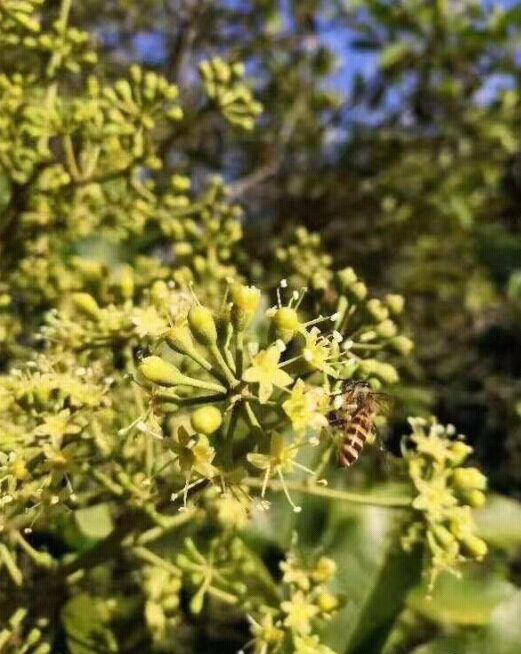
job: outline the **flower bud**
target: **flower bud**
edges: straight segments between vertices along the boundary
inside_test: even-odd
[[[456,441],[453,445],[451,449],[452,458],[451,462],[454,467],[461,465],[473,451],[473,448],[468,445],[462,441]]]
[[[161,631],[165,629],[166,618],[162,608],[160,604],[154,602],[148,601],[145,606],[145,616],[147,623],[148,627],[154,631]]]
[[[230,290],[230,294],[233,304],[231,312],[231,318],[236,331],[241,331],[246,328],[253,318],[260,304],[261,294],[259,289],[253,286],[248,287],[240,284],[234,284]]]
[[[204,594],[200,592],[195,594],[190,602],[190,610],[194,615],[198,615],[201,611],[203,607],[204,601]]]
[[[394,315],[400,315],[403,311],[405,302],[403,296],[396,294],[389,294],[385,296],[385,301],[390,310]]]
[[[395,368],[390,364],[372,359],[368,359],[359,363],[359,371],[363,376],[368,377],[373,375],[379,378],[386,384],[394,384],[400,379]]]
[[[216,344],[217,340],[217,331],[215,322],[211,311],[207,308],[199,305],[195,305],[190,310],[188,314],[188,320],[193,336],[202,344],[208,346]]]
[[[359,281],[350,286],[350,290],[355,297],[360,301],[365,299],[367,295],[367,287],[363,282]]]
[[[29,473],[28,469],[27,469],[25,461],[21,460],[22,459],[17,459],[12,465],[10,470],[13,476],[19,481],[23,481],[28,477]]]
[[[74,293],[72,297],[72,301],[77,308],[88,316],[95,319],[99,316],[100,309],[96,301],[90,294],[86,293]]]
[[[355,272],[352,267],[347,267],[342,270],[338,271],[337,276],[340,285],[342,290],[346,290],[350,287],[357,282],[357,276]]]
[[[286,344],[294,337],[299,330],[300,324],[296,310],[289,307],[281,307],[273,315],[271,323],[275,338],[282,340]]]
[[[169,294],[169,290],[167,284],[163,280],[159,280],[154,282],[150,290],[150,298],[154,304],[158,304],[166,301]]]
[[[190,419],[193,429],[197,432],[209,436],[218,430],[222,423],[222,415],[220,410],[214,406],[203,406],[193,412]]]
[[[389,312],[388,310],[379,299],[373,298],[367,302],[366,307],[370,314],[378,321],[382,321],[388,318]]]
[[[395,337],[390,340],[390,344],[396,351],[404,356],[408,356],[414,348],[414,344],[411,339],[402,335],[400,335]]]
[[[455,538],[453,534],[444,526],[439,524],[435,524],[432,528],[432,530],[437,540],[443,548],[447,548],[455,543]]]
[[[171,178],[171,185],[174,190],[178,192],[185,192],[190,190],[191,184],[190,178],[180,175],[173,175]]]
[[[480,538],[476,536],[472,535],[467,535],[462,539],[462,543],[469,554],[473,556],[478,559],[481,559],[487,554],[488,550],[487,544]]]
[[[139,364],[138,369],[142,376],[149,381],[160,385],[171,386],[182,384],[185,378],[174,365],[165,361],[158,356],[153,355],[147,357]]]
[[[473,489],[472,490],[465,492],[464,496],[468,504],[473,508],[477,509],[483,507],[486,502],[486,495],[481,490]]]
[[[327,583],[332,580],[336,573],[337,567],[336,562],[332,559],[322,556],[318,561],[312,574],[313,580],[319,583]]]
[[[391,319],[386,319],[376,326],[376,331],[378,335],[384,338],[391,338],[397,335],[397,328],[395,323]]]
[[[376,338],[377,338],[377,333],[373,330],[367,330],[360,334],[359,339],[361,343],[368,343],[372,341]]]
[[[331,593],[327,592],[323,592],[318,595],[317,603],[321,611],[325,613],[329,613],[333,611],[338,608],[339,602],[337,597]]]
[[[184,257],[189,256],[193,254],[193,247],[190,243],[186,242],[179,242],[175,244],[172,248],[173,252],[176,257]]]
[[[487,486],[487,478],[476,468],[456,468],[453,472],[453,481],[455,487],[461,490],[472,490],[474,489],[484,491]]]
[[[178,353],[185,354],[192,352],[194,348],[191,330],[185,325],[178,324],[170,328],[165,334],[165,339],[169,346]]]

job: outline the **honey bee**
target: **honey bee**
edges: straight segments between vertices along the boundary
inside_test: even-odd
[[[379,414],[388,408],[389,398],[384,394],[374,392],[367,382],[356,381],[347,383],[340,397],[340,407],[330,415],[330,426],[338,428],[342,431],[342,436],[338,450],[338,466],[346,468],[356,463],[367,441],[375,437],[375,420]]]

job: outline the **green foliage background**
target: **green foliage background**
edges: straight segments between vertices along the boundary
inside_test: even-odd
[[[397,335],[378,336],[378,364],[399,372],[367,367],[367,373],[397,399],[387,432],[389,450],[397,455],[407,416],[436,416],[468,435],[476,463],[488,474],[493,495],[475,514],[476,534],[490,545],[486,562],[465,565],[462,580],[443,572],[431,591],[420,574],[427,555],[403,552],[398,543],[408,527],[407,511],[297,494],[303,511],[298,515],[278,494],[267,516],[241,527],[242,562],[256,573],[242,614],[211,600],[192,615],[186,605],[198,595],[196,580],[178,581],[177,552],[192,556],[190,537],[208,554],[216,541],[228,553],[232,537],[209,496],[187,525],[161,503],[148,510],[146,529],[164,530],[150,553],[122,548],[130,508],[138,526],[145,506],[131,474],[122,508],[112,499],[73,506],[60,496],[66,511],[55,515],[48,496],[49,521],[24,540],[6,533],[0,568],[0,653],[75,654],[116,651],[232,652],[249,640],[247,616],[262,601],[280,611],[272,590],[257,588],[280,583],[279,561],[298,549],[302,570],[323,553],[337,563],[331,590],[340,605],[331,622],[313,629],[317,641],[252,642],[254,654],[277,652],[408,653],[517,654],[519,647],[521,483],[521,368],[520,77],[519,72],[520,8],[486,9],[477,1],[269,0],[125,0],[72,2],[0,0],[0,362],[6,393],[0,393],[2,454],[24,430],[42,431],[41,418],[73,409],[69,435],[95,421],[108,442],[139,417],[134,408],[149,397],[125,390],[142,353],[154,347],[169,318],[156,307],[184,304],[190,283],[203,303],[217,310],[228,277],[256,284],[271,302],[282,277],[291,289],[310,288],[300,308],[306,319],[337,311],[338,296],[360,293],[359,306],[367,306],[358,277],[344,285],[338,272],[352,266],[377,297],[400,293],[406,300]],[[330,486],[376,497],[403,497],[405,484],[392,482],[380,456],[369,453],[345,481],[343,471],[329,470]],[[65,385],[73,390],[51,407],[11,374],[30,360],[50,379],[52,403]],[[83,361],[85,342],[100,349],[91,387],[74,388],[70,371]],[[341,57],[372,52],[375,68],[350,80],[338,75]],[[163,57],[140,63],[136,35],[161,34]],[[52,586],[46,576],[58,560],[71,574],[86,569],[86,578]],[[110,369],[118,382],[110,409],[95,400]],[[34,599],[35,593],[52,595],[51,621]],[[150,447],[138,442],[128,461],[153,458]],[[340,56],[330,31],[351,44]],[[254,323],[259,342],[269,346],[271,337]],[[197,375],[191,366],[175,360],[185,374]],[[151,637],[160,622],[165,639]],[[16,588],[17,565],[26,580]]]

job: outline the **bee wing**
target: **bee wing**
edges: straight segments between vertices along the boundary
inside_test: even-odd
[[[396,404],[396,398],[388,394],[384,393],[374,393],[373,398],[376,404],[377,410],[379,415],[386,417],[392,414],[394,408]]]

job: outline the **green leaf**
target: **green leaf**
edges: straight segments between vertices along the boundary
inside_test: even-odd
[[[428,593],[427,583],[423,583],[411,591],[407,599],[407,605],[428,620],[439,623],[466,626],[481,626],[487,624],[495,608],[503,601],[511,597],[515,589],[510,583],[502,579],[483,575],[477,576],[468,573],[460,578],[448,573],[440,575],[432,592]]]
[[[337,503],[332,507],[330,526],[329,545],[325,552],[337,561],[338,569],[336,591],[346,595],[346,605],[328,627],[324,636],[325,642],[337,652],[345,654],[356,652],[367,654],[379,652],[388,629],[402,607],[408,589],[420,580],[420,558],[403,552],[398,539],[403,530],[404,513],[376,507],[348,507]]]
[[[521,503],[512,499],[498,495],[491,495],[483,508],[474,512],[474,516],[478,531],[478,535],[491,545],[499,549],[510,550],[521,546]]]
[[[100,540],[106,538],[112,531],[114,526],[110,509],[108,504],[100,504],[90,507],[80,509],[75,512],[75,520],[79,529],[84,536],[92,540]]]
[[[473,632],[465,632],[452,636],[438,638],[413,650],[412,654],[519,654],[521,639],[521,621],[519,617],[521,613],[521,591],[517,591],[508,599],[499,605],[492,614],[488,625]]]

